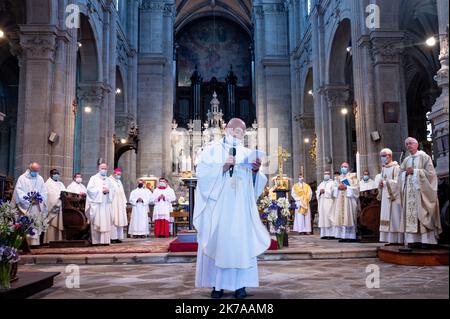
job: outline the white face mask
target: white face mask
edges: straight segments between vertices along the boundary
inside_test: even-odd
[[[236,146],[240,144],[240,140],[236,138],[231,135],[227,134],[225,137],[225,140],[226,144],[233,146]]]
[[[80,177],[81,178],[77,178],[76,177],[75,182],[79,184],[82,183],[82,178]]]
[[[303,183],[303,178],[299,178],[298,181],[299,179],[299,183]]]

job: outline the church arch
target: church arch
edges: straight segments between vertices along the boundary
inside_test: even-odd
[[[11,194],[9,187],[11,187],[14,179],[14,171],[16,151],[17,116],[20,87],[20,70],[18,57],[13,55],[11,48],[17,46],[14,38],[18,36],[19,25],[26,23],[27,17],[26,0],[11,0],[9,1],[4,1],[4,11],[0,11],[0,29],[4,33],[4,37],[0,39],[0,142],[0,199],[10,199]]]
[[[422,149],[430,155],[433,155],[432,134],[432,124],[427,120],[427,115],[430,111],[441,91],[434,80],[434,76],[440,68],[439,58],[439,45],[431,46],[427,46],[425,43],[427,39],[433,36],[437,38],[438,32],[438,23],[436,1],[432,0],[413,0],[411,1],[402,1],[400,6],[399,21],[400,30],[405,32],[404,68],[406,92],[408,135],[416,137],[420,144]]]
[[[356,172],[356,131],[355,116],[353,111],[354,97],[353,70],[351,27],[351,22],[349,18],[345,18],[338,23],[332,39],[327,64],[327,84],[325,90],[328,103],[329,121],[330,130],[324,129],[323,133],[328,134],[331,147],[331,155],[334,169],[337,169],[342,162],[347,161],[352,169]]]

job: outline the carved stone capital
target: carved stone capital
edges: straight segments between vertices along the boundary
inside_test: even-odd
[[[371,42],[370,51],[372,58],[374,64],[393,64],[401,62],[401,56],[404,50],[403,37],[372,37]]]
[[[82,101],[86,104],[86,102],[90,106],[99,106],[101,105],[106,94],[110,93],[110,89],[106,87],[103,83],[81,83],[77,89],[77,95],[78,99]]]
[[[27,25],[28,26],[21,26],[20,35],[20,46],[23,56],[28,59],[41,60],[48,60],[54,62],[56,50],[56,39],[57,35],[55,31],[50,28],[43,28],[39,27],[35,28]]]
[[[313,115],[303,114],[301,115],[297,115],[295,118],[295,119],[299,124],[301,129],[306,130],[313,130],[315,126],[314,123],[314,117]]]
[[[348,87],[331,87],[331,86],[323,89],[323,91],[328,101],[329,107],[332,108],[336,108],[348,105],[350,95]]]
[[[143,0],[141,5],[140,8],[140,9],[144,10],[155,11],[160,11],[162,12],[166,10],[166,6],[169,6],[163,1],[147,0]]]

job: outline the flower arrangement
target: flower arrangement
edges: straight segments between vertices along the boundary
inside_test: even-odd
[[[47,216],[39,212],[31,211],[32,203],[38,203],[42,202],[42,198],[39,193],[33,193],[28,194],[23,198],[30,202],[30,206],[24,215],[16,209],[10,202],[0,202],[0,288],[6,289],[10,287],[10,275],[12,264],[17,263],[20,258],[18,253],[18,249],[28,234],[32,236],[46,230],[48,226],[48,221]]]
[[[263,219],[267,219],[269,225],[270,233],[275,234],[277,238],[279,248],[283,247],[284,235],[288,230],[289,218],[291,214],[291,205],[288,199],[284,197],[280,198],[276,200],[273,200],[268,196],[262,198],[259,204],[260,208],[263,212],[261,216]]]

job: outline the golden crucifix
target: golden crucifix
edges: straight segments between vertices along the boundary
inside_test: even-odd
[[[284,178],[283,173],[283,164],[291,155],[286,151],[288,150],[283,149],[281,145],[278,148],[278,173],[279,173],[277,178],[278,182],[278,187],[276,188],[283,189],[287,189],[288,187],[288,179]]]

